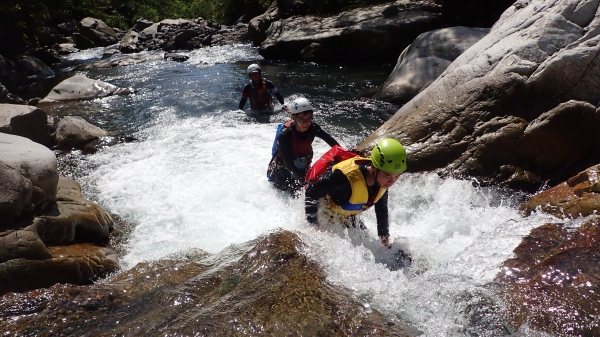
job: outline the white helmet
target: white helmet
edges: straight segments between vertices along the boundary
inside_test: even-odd
[[[248,66],[247,71],[248,75],[253,74],[251,73],[257,72],[261,73],[261,69],[259,65],[257,64],[252,64]]]
[[[292,114],[295,114],[308,111],[312,111],[313,109],[311,103],[305,98],[296,98],[292,103],[290,110]]]

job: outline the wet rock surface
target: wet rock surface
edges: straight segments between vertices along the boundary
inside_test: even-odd
[[[54,335],[82,335],[107,336],[120,335],[139,336],[162,335],[244,336],[253,335],[292,336],[412,336],[405,328],[388,320],[377,311],[363,306],[354,300],[348,290],[329,284],[318,266],[299,253],[298,248],[302,244],[294,233],[284,231],[272,233],[244,245],[230,247],[215,256],[201,251],[192,251],[155,262],[142,263],[131,269],[90,286],[57,285],[47,289],[18,294],[13,293],[5,295],[0,302],[0,330],[25,336]]]
[[[525,323],[537,330],[546,331],[562,336],[568,335],[581,336],[600,336],[600,326],[598,322],[600,295],[600,218],[597,217],[587,221],[576,229],[570,229],[561,224],[551,223],[534,229],[514,251],[516,257],[505,262],[495,281],[501,283],[503,296],[507,307],[507,318],[515,331]]]
[[[537,210],[549,213],[560,218],[570,218],[583,217],[598,213],[600,210],[600,165],[595,165],[582,172],[566,181],[544,191],[532,197],[531,199],[521,206],[521,210],[529,214]]]

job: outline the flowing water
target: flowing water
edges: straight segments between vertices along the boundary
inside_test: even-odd
[[[512,256],[512,251],[532,228],[552,220],[549,216],[535,215],[525,218],[516,210],[522,197],[478,186],[476,182],[441,178],[434,174],[404,174],[390,192],[390,234],[394,241],[393,252],[402,249],[412,254],[413,266],[404,269],[390,268],[389,251],[378,244],[374,211],[363,216],[370,237],[359,239],[341,230],[311,228],[304,220],[303,197],[292,198],[270,186],[265,174],[277,125],[289,117],[280,111],[273,116],[256,118],[237,109],[241,89],[248,79],[244,69],[251,63],[260,62],[265,77],[273,81],[289,102],[295,96],[306,96],[316,107],[315,120],[344,146],[350,148],[358,144],[396,111],[398,107],[368,99],[389,75],[392,65],[371,65],[362,67],[270,62],[264,60],[248,44],[203,49],[185,53],[191,58],[186,62],[152,61],[130,66],[89,71],[85,75],[119,86],[137,89],[134,95],[110,97],[53,108],[52,113],[77,114],[109,131],[131,136],[139,140],[108,147],[93,155],[69,155],[79,164],[70,174],[80,181],[87,197],[97,202],[106,210],[136,225],[124,248],[125,252],[121,262],[124,269],[194,247],[215,254],[231,244],[242,243],[279,228],[297,232],[306,245],[304,253],[321,265],[331,283],[349,288],[364,305],[384,313],[390,320],[406,324],[427,336],[502,335],[504,328],[493,312],[479,318],[477,309],[490,295],[485,285],[494,279],[501,263]],[[68,65],[100,58],[103,50],[97,49],[71,55]],[[317,158],[328,149],[325,143],[318,139],[314,145]],[[528,336],[540,335],[524,328],[521,334]]]

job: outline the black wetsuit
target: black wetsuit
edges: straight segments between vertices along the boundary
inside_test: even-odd
[[[317,220],[318,200],[328,195],[338,205],[343,205],[349,201],[352,193],[352,189],[348,179],[341,170],[332,171],[330,169],[321,176],[317,182],[309,182],[305,194],[305,209],[307,221],[313,224],[317,224]],[[380,199],[376,202],[374,207],[376,214],[378,236],[389,236],[388,195],[387,190]],[[379,192],[379,186],[376,181],[372,186],[367,186],[368,196],[370,199]],[[358,165],[366,182],[367,172],[367,165]]]
[[[282,95],[271,81],[261,78],[261,83],[254,83],[252,80],[244,86],[241,99],[238,106],[241,111],[244,107],[248,98],[250,98],[251,109],[258,111],[264,111],[273,108],[272,99],[272,95],[276,96],[280,104],[284,105],[284,99]]]
[[[305,177],[312,161],[313,152],[312,145],[315,138],[323,139],[329,146],[340,145],[335,139],[321,128],[318,124],[313,122],[304,133],[295,129],[296,122],[291,122],[284,127],[277,137],[277,149],[275,154],[269,167],[271,171],[269,175],[271,181],[279,188],[283,190],[290,190],[294,191],[298,190],[303,186]],[[300,168],[296,165],[295,161],[302,164]]]

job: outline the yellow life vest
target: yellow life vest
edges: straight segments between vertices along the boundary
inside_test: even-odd
[[[369,198],[366,180],[361,172],[357,162],[364,161],[370,162],[370,159],[361,157],[355,157],[341,162],[332,167],[332,171],[339,170],[347,177],[351,185],[352,193],[348,202],[343,205],[338,205],[335,203],[327,196],[331,210],[345,217],[358,214],[368,209],[381,198],[386,191],[384,188],[380,188],[378,193],[373,202],[369,205]]]

